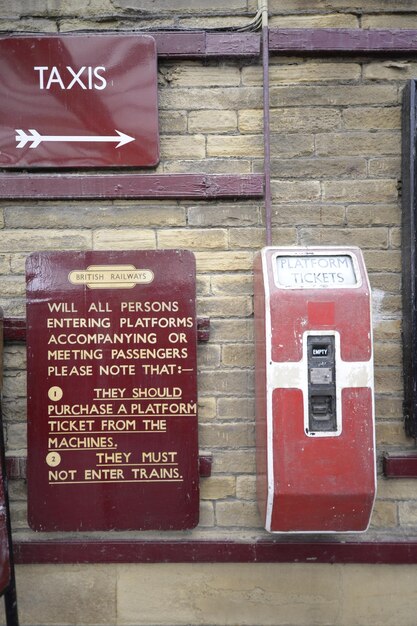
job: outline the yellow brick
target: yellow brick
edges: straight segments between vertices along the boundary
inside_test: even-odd
[[[211,500],[223,499],[229,497],[234,497],[236,494],[236,478],[233,476],[212,476],[208,478],[202,478],[200,488],[201,489],[200,493],[202,499]]]
[[[403,384],[401,368],[387,367],[375,367],[375,391],[382,393],[395,393],[400,394],[403,390]]]
[[[200,509],[199,513],[200,513],[198,526],[204,528],[210,528],[215,525],[214,510],[213,503],[208,501],[204,501],[200,500]]]
[[[392,273],[384,273],[382,272],[377,274],[371,274],[369,275],[372,288],[390,292],[395,292],[399,293],[401,289],[401,275]]]
[[[10,272],[11,268],[11,258],[9,254],[0,254],[0,274],[7,274]],[[22,268],[23,269],[24,268],[24,264],[23,263]]]
[[[216,397],[211,397],[204,396],[199,398],[198,403],[198,413],[199,417],[202,421],[210,419],[214,419],[216,416]]]
[[[21,345],[13,344],[5,344],[3,354],[3,362],[5,370],[16,369],[24,369],[26,366],[26,350],[25,346]]]
[[[256,500],[256,476],[238,476],[236,486],[236,494],[238,499],[247,500]]]
[[[192,133],[211,133],[232,132],[237,130],[237,113],[234,111],[218,111],[209,110],[205,111],[198,111],[190,112],[188,120],[188,130]]]
[[[403,446],[407,445],[408,441],[404,431],[404,427],[403,423],[399,422],[381,422],[376,424],[376,441],[378,446],[384,445]]]
[[[212,174],[245,174],[252,173],[252,166],[250,160],[240,159],[232,159],[224,158],[220,159],[214,158],[209,159],[187,160],[176,160],[172,162],[165,161],[163,165],[163,171],[166,173],[196,173],[201,174],[202,172]]]
[[[26,288],[25,281],[23,276],[4,276],[1,280],[1,293],[2,297],[9,297],[24,296]]]
[[[181,64],[174,66],[162,65],[161,72],[163,76],[174,88],[181,87],[197,87],[206,88],[222,86],[224,87],[237,86],[240,84],[240,73],[239,68],[234,65],[222,65],[216,64],[212,66],[208,65],[204,65],[200,62],[192,62],[182,61]],[[204,90],[201,97],[204,99]]]
[[[368,106],[373,104],[388,105],[398,105],[399,100],[397,86],[394,84],[355,84],[354,88],[350,85],[345,85],[329,83],[325,89],[320,85],[299,85],[277,86],[271,88],[270,93],[270,104],[271,108],[287,106],[294,106],[299,107],[301,103],[306,102],[310,106],[333,106],[361,105]],[[244,108],[242,104],[240,108]]]
[[[159,106],[160,110],[205,110],[209,109],[222,110],[230,110],[242,108],[262,108],[262,87],[240,87],[227,88],[219,87],[212,87],[206,90],[202,94],[202,89],[196,88],[161,88],[159,91]]]
[[[320,181],[299,181],[277,180],[273,180],[271,183],[271,190],[274,201],[282,201],[286,202],[297,201],[314,201],[320,199]]]
[[[395,503],[382,501],[377,500],[375,504],[371,519],[371,528],[392,528],[398,525],[398,515],[397,506]]]
[[[10,268],[13,274],[25,274],[25,266],[26,262],[27,254],[23,253],[10,254]]]
[[[343,118],[344,124],[347,129],[363,130],[364,129],[401,129],[401,107],[397,107],[387,107],[383,108],[377,107],[361,107],[349,108],[343,112]]]
[[[296,228],[290,228],[274,227],[272,230],[272,245],[277,246],[293,246],[297,241],[297,232]]]
[[[252,502],[241,501],[239,502],[220,502],[216,503],[216,519],[219,526],[230,526],[259,528],[262,524],[258,511],[256,503]]]
[[[401,147],[401,137],[399,132],[395,131],[381,131],[373,133],[353,131],[342,133],[335,133],[318,134],[316,137],[316,149],[318,155],[329,156],[336,156],[340,155],[349,156],[359,155],[374,156],[388,155],[392,154],[399,155]]]
[[[263,111],[258,109],[252,109],[248,110],[239,111],[238,116],[238,127],[240,132],[245,133],[263,133]]]
[[[271,109],[270,114],[270,127],[272,132],[315,132],[335,130],[341,127],[342,123],[341,114],[339,110],[328,107],[323,108],[319,107],[292,107],[290,108],[283,108]]]
[[[0,32],[27,32],[31,33],[36,32],[47,33],[45,32],[56,33],[57,31],[57,25],[54,20],[42,19],[33,19],[33,18],[14,20],[16,21],[3,19],[0,20]],[[61,30],[61,22],[60,24],[60,32]]]
[[[314,135],[310,133],[308,134],[284,133],[271,133],[271,153],[274,159],[276,158],[287,159],[298,157],[312,156],[314,152]]]
[[[253,474],[255,471],[255,454],[249,454],[247,450],[222,450],[216,450],[213,466],[213,473],[224,473]]]
[[[263,157],[264,151],[264,144],[262,136],[258,135],[240,135],[236,136],[222,135],[209,135],[207,138],[207,156],[212,157]]]
[[[10,399],[21,397],[25,397],[26,393],[26,373],[21,371],[7,371],[4,373],[3,384],[3,392],[5,400]]]
[[[259,216],[261,209],[258,203],[244,201],[237,203],[231,204],[227,202],[211,202],[199,202],[187,209],[188,224],[191,226],[207,226],[211,228],[218,226],[226,227],[249,226],[258,225],[260,220]]]
[[[390,244],[391,248],[401,248],[402,243],[401,238],[401,229],[399,228],[391,228],[390,231]]]
[[[389,320],[374,320],[374,326],[373,333],[375,341],[380,340],[380,341],[387,340],[399,340],[401,331],[401,320],[397,319],[392,320],[388,319]]]
[[[220,345],[204,344],[199,344],[197,348],[197,356],[199,368],[201,370],[208,369],[212,369],[220,365]]]
[[[416,29],[417,27],[417,14],[409,13],[404,14],[368,15],[361,15],[361,24],[363,29]]]
[[[221,359],[222,363],[225,367],[254,367],[254,351],[252,345],[226,344],[228,345],[223,346]]]
[[[337,109],[316,107],[312,108],[304,107],[297,108],[274,108],[270,110],[270,128],[271,132],[308,132],[328,130],[334,130],[341,127],[341,113]],[[262,132],[263,126],[263,112],[255,110],[239,111],[239,130],[242,132]]]
[[[166,135],[160,137],[161,160],[166,159],[182,159],[186,158],[191,159],[201,159],[205,157],[205,136],[198,134],[200,135],[194,135],[172,136]]]
[[[207,272],[232,271],[236,270],[241,271],[252,269],[253,261],[253,253],[245,251],[227,251],[217,252],[213,251],[207,252],[202,252],[196,251],[197,269],[198,272]]]
[[[402,358],[402,348],[399,343],[379,342],[374,342],[374,358],[376,366],[401,366]]]
[[[416,496],[416,484],[415,479],[409,479],[403,478],[400,480],[385,478],[381,478],[378,483],[378,496],[383,500],[413,500]]]
[[[250,274],[234,274],[230,275],[217,275],[212,276],[211,281],[212,291],[213,295],[230,295],[234,294],[239,295],[245,294],[250,296],[253,292],[253,276]]]
[[[175,248],[206,249],[227,248],[227,231],[222,229],[191,229],[187,230],[181,229],[158,230],[157,239],[159,248]]]
[[[128,229],[110,230],[104,229],[93,232],[93,249],[98,250],[103,250],[144,249],[154,249],[156,246],[155,232],[153,230],[137,229]]]
[[[414,77],[415,77],[417,70],[417,63],[404,60],[390,60],[383,62],[377,62],[365,64],[364,69],[364,80],[396,80],[405,81]]]
[[[22,529],[27,528],[27,507],[26,502],[13,502],[10,506],[10,516],[12,524],[12,530]]]
[[[159,124],[160,132],[163,136],[168,133],[185,133],[187,129],[187,115],[185,111],[160,111],[159,114]]]
[[[217,369],[210,372],[206,372],[200,377],[199,386],[199,391],[204,395],[206,394],[212,396],[213,394],[222,395],[230,395],[234,394],[240,396],[244,393],[250,394],[253,390],[253,373],[246,370],[223,370]]]
[[[209,276],[205,276],[199,275],[196,280],[197,294],[199,296],[205,296],[210,295],[211,291],[210,277]]]
[[[252,298],[249,296],[235,296],[231,297],[223,296],[211,296],[213,297],[199,298],[197,304],[199,315],[212,317],[227,317],[231,316],[236,317],[241,316],[246,317],[252,314]]]
[[[271,170],[272,178],[276,178],[281,179],[285,178],[296,179],[316,179],[325,178],[329,179],[350,178],[365,178],[367,175],[367,162],[366,158],[357,156],[353,157],[335,156],[331,157],[295,158],[273,158],[271,161]],[[263,172],[263,164],[259,169]]]
[[[26,449],[27,445],[27,430],[26,423],[22,422],[16,423],[8,423],[6,428],[7,434],[8,450],[14,450],[21,451]],[[27,520],[26,518],[24,526],[27,526]]]
[[[229,244],[231,248],[253,248],[257,250],[265,245],[266,238],[265,228],[238,228],[229,230]]]
[[[200,424],[199,433],[200,444],[205,448],[213,449],[214,448],[246,448],[255,444],[255,434],[253,425],[246,422],[235,423],[230,422],[226,424],[216,424],[215,428],[212,424]]]
[[[270,66],[270,82],[271,86],[281,84],[295,84],[300,83],[323,82],[338,80],[359,80],[361,75],[361,65],[355,62],[349,63],[321,62],[301,60],[295,60],[290,64],[285,63],[285,59],[273,60]],[[262,84],[262,74],[258,68],[250,67],[242,69],[242,81],[244,85],[257,85]]]
[[[365,260],[368,271],[386,271],[401,272],[401,256],[399,251],[393,250],[380,251],[374,250],[376,251],[364,251]]]
[[[401,156],[391,157],[374,158],[369,160],[369,177],[394,177],[399,179],[401,176]]]
[[[350,14],[346,14],[337,13],[333,14],[313,15],[272,15],[269,20],[269,26],[283,29],[284,28],[358,28],[359,26],[357,16]]]
[[[240,397],[236,398],[219,398],[217,405],[218,405],[218,417],[222,420],[230,420],[232,421],[249,419],[253,421],[255,417],[255,402],[254,398],[243,398]]]
[[[375,405],[376,416],[379,420],[380,418],[387,419],[398,419],[402,418],[403,412],[403,408],[402,399],[384,395],[379,396],[376,394]]]
[[[79,249],[87,249],[91,248],[92,239],[90,233],[80,230],[32,229],[8,230],[4,229],[1,231],[0,244],[0,252],[20,252],[25,251],[30,252],[34,251],[55,250],[61,250],[66,249],[70,250]]]
[[[376,180],[361,180],[325,181],[322,183],[323,193],[323,199],[327,201],[337,201],[344,200],[348,202],[394,202],[398,196],[397,184],[396,180],[388,180],[378,179]]]
[[[229,420],[233,421],[240,420],[249,419],[253,420],[255,412],[254,407],[254,398],[241,397],[233,398],[228,398],[219,398],[218,403],[218,418],[222,420]]]
[[[399,504],[399,514],[401,526],[415,527],[417,523],[417,502],[404,502]]]
[[[388,204],[367,204],[351,205],[346,208],[346,217],[349,225],[386,225],[399,224],[401,220],[401,213],[400,209],[396,203]]]
[[[300,244],[305,245],[356,245],[363,249],[370,248],[386,248],[388,241],[388,228],[376,227],[374,228],[329,228],[325,229],[309,228],[299,228],[299,234]]]
[[[253,320],[237,319],[218,319],[211,322],[210,340],[221,342],[232,342],[253,341]]]

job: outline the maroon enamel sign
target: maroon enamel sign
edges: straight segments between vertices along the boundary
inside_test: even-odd
[[[156,46],[153,37],[142,35],[83,34],[56,36],[17,36],[0,38],[0,168],[46,168],[145,166],[155,166],[159,159]]]
[[[198,521],[199,496],[198,475],[195,276],[195,258],[189,251],[168,251],[34,253],[27,260],[28,433],[28,490],[29,524],[35,530],[111,530],[182,529],[194,527]]]

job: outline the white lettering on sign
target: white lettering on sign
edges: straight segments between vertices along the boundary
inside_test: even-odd
[[[351,286],[356,286],[358,283],[354,269],[352,257],[348,255],[308,255],[304,256],[277,256],[276,260],[277,278],[278,287],[291,288],[332,288]]]
[[[69,66],[64,69],[59,69],[55,66],[50,67],[46,66],[35,66],[33,69],[38,72],[39,84],[39,88],[48,90],[55,85],[64,90],[70,90],[77,86],[84,90],[103,90],[107,85],[107,81],[102,75],[107,69],[103,66],[94,67],[90,66],[83,66],[79,69],[75,69]]]

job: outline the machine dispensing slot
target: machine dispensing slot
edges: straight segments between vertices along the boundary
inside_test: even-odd
[[[309,428],[309,434],[328,432],[335,432],[337,428],[336,403],[335,364],[335,340],[334,336],[311,336],[307,336],[308,364]]]

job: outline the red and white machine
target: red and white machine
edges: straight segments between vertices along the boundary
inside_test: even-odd
[[[255,259],[256,386],[258,503],[266,529],[272,532],[353,532],[367,530],[375,498],[376,484],[373,383],[373,367],[370,287],[361,251],[357,248],[320,247],[308,248],[268,248],[263,249]]]

